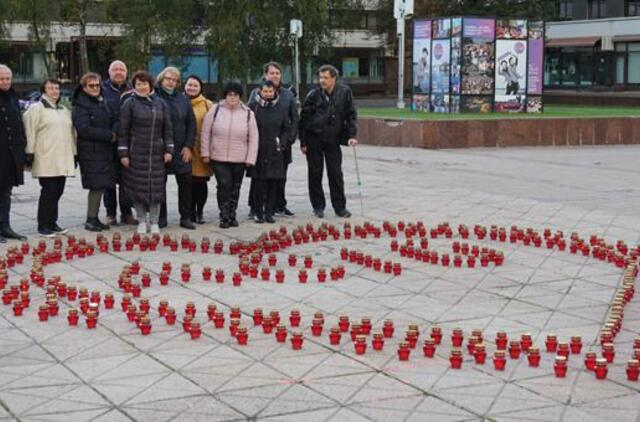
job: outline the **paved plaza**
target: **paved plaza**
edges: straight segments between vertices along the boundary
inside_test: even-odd
[[[390,249],[391,236],[330,240],[291,246],[275,255],[285,275],[285,283],[243,277],[242,286],[232,286],[231,274],[238,269],[238,257],[228,253],[231,242],[255,240],[262,232],[285,226],[289,234],[299,225],[329,223],[342,230],[344,222],[327,209],[327,219],[312,219],[306,186],[306,163],[296,151],[288,185],[289,206],[298,216],[265,226],[246,221],[248,178],[243,186],[239,229],[218,229],[214,180],[211,184],[205,225],[188,234],[199,244],[196,252],[173,251],[161,246],[154,252],[108,252],[45,266],[45,277],[59,276],[68,284],[115,295],[115,309],[100,309],[97,329],[87,330],[83,316],[77,328],[67,325],[67,311],[79,302],[60,298],[60,315],[40,323],[37,307],[45,302],[45,290],[30,285],[31,306],[18,318],[9,305],[0,305],[0,420],[43,421],[223,421],[246,420],[293,421],[447,421],[451,420],[550,421],[640,421],[640,383],[626,380],[625,367],[632,355],[634,338],[640,335],[640,298],[637,294],[625,308],[623,328],[615,339],[616,356],[605,381],[583,368],[585,351],[600,351],[599,334],[622,278],[622,269],[596,259],[564,251],[471,237],[467,243],[504,251],[504,265],[473,268],[433,265],[404,257]],[[640,169],[637,163],[640,147],[439,150],[435,151],[364,146],[357,148],[363,186],[357,187],[353,151],[344,148],[344,169],[351,225],[423,221],[428,230],[445,221],[455,230],[453,238],[428,239],[428,250],[451,254],[452,241],[463,241],[457,232],[458,224],[524,228],[562,230],[566,239],[575,231],[584,239],[597,234],[611,244],[623,239],[631,248],[640,243]],[[118,288],[118,277],[124,265],[137,260],[152,276],[152,285],[141,292],[150,302],[151,335],[144,336],[119,308],[124,293]],[[343,314],[353,323],[369,317],[376,333],[389,318],[396,329],[381,351],[373,351],[368,335],[366,354],[356,354],[349,333],[343,333],[339,346],[330,345],[329,332]],[[513,340],[528,332],[543,354],[539,368],[530,367],[526,356],[507,360],[505,372],[493,369],[494,338],[501,329]],[[95,241],[95,234],[83,231],[87,199],[78,177],[69,180],[61,203],[60,222],[76,236]],[[27,184],[15,191],[12,215],[15,230],[29,235],[30,245],[37,245],[35,214],[40,186],[26,174]],[[561,342],[580,335],[584,346],[581,354],[570,356],[566,378],[554,377],[554,354],[544,352],[544,339],[553,332]],[[193,341],[179,323],[169,326],[156,310],[161,299],[166,299],[182,319],[187,302],[194,302],[203,336]],[[397,276],[341,260],[341,247],[402,264],[402,274]],[[289,331],[286,343],[280,343],[251,320],[257,306],[266,314],[277,309]],[[229,307],[239,305],[249,337],[248,345],[239,345],[228,329]],[[465,348],[472,329],[482,330],[488,355],[485,365],[476,364]],[[409,323],[419,325],[419,340],[408,361],[399,361],[397,351]],[[451,332],[456,326],[465,332],[462,369],[450,368]],[[180,240],[175,180],[168,183],[170,217],[168,233]],[[421,346],[436,323],[445,335],[433,358],[425,358]],[[291,349],[290,310],[299,309],[304,342],[301,350]],[[314,259],[307,284],[297,282],[301,261],[293,268],[286,263],[289,253]],[[316,282],[316,270],[343,265],[347,274],[339,281]],[[31,257],[9,270],[9,286],[30,274]],[[216,329],[205,313],[210,302],[225,312],[225,328]],[[200,238],[224,241],[224,254],[200,253]],[[225,270],[225,283],[202,281],[202,266]],[[169,285],[161,286],[157,279],[165,260],[174,266]],[[321,337],[312,336],[311,327],[315,312],[322,312],[325,320]],[[190,263],[193,278],[186,284],[179,279],[181,264]],[[134,228],[118,227],[105,234],[119,230],[126,240]],[[401,232],[396,239],[403,245],[405,238]]]

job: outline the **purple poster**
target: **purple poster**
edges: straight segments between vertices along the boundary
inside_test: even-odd
[[[528,94],[533,95],[542,95],[543,87],[544,33],[544,26],[543,22],[530,22],[529,26],[530,26],[528,46]]]
[[[470,38],[479,39],[487,41],[492,41],[495,37],[495,22],[493,19],[471,18],[465,18],[464,21],[463,36],[466,38]]]

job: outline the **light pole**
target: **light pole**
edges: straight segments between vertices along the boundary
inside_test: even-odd
[[[398,51],[398,95],[397,108],[401,109],[405,108],[404,95],[404,69],[405,39],[405,19],[409,18],[413,15],[414,7],[414,0],[394,0],[394,18],[396,19],[397,23]]]
[[[298,41],[303,35],[303,24],[301,20],[295,19],[290,20],[290,35],[292,38],[294,45],[294,85],[296,92],[298,98],[300,98],[300,92],[299,88],[300,78],[299,47]]]

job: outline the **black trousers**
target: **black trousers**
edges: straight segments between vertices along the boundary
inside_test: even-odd
[[[311,204],[314,210],[324,210],[326,205],[322,182],[325,163],[327,170],[331,201],[333,207],[335,211],[343,211],[346,207],[346,199],[344,191],[344,183],[342,169],[342,154],[340,145],[328,142],[318,142],[317,144],[308,146],[306,155],[308,166],[308,186]]]
[[[214,173],[217,183],[217,200],[220,213],[220,220],[227,221],[235,219],[236,215],[241,187],[245,172],[245,167],[244,163],[239,163],[221,162],[215,161],[213,164]]]
[[[285,189],[287,178],[287,173],[289,165],[290,164],[286,163],[284,169],[284,178],[276,180],[275,206],[276,211],[281,211],[285,209],[287,205]]]
[[[208,185],[209,177],[202,177],[192,176],[192,209],[194,221],[197,216],[201,216],[208,198]]]
[[[275,211],[275,207],[277,191],[278,186],[281,179],[258,179],[252,178],[252,182],[254,183],[254,201],[255,206],[254,211],[258,216],[263,216],[268,215],[273,216]]]
[[[103,200],[107,215],[111,217],[116,217],[116,212],[119,204],[121,216],[127,216],[132,215],[132,203],[127,197],[123,188],[122,184],[119,183],[120,186],[112,189],[105,189]]]
[[[58,218],[58,207],[59,201],[64,191],[66,181],[66,177],[62,176],[63,177],[42,177],[38,179],[41,187],[41,191],[38,203],[37,220],[39,229],[52,229],[57,222]]]
[[[0,230],[9,229],[10,227],[10,217],[11,197],[12,187],[11,186],[0,189]]]
[[[192,173],[185,173],[183,174],[174,174],[178,187],[178,203],[180,218],[181,221],[190,220],[188,221],[193,221],[192,199]],[[167,221],[167,206],[166,200],[161,204],[160,221]]]

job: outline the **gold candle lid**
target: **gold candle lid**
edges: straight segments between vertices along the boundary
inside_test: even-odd
[[[507,355],[506,354],[504,350],[497,350],[494,352],[494,356],[497,358],[503,358]]]

